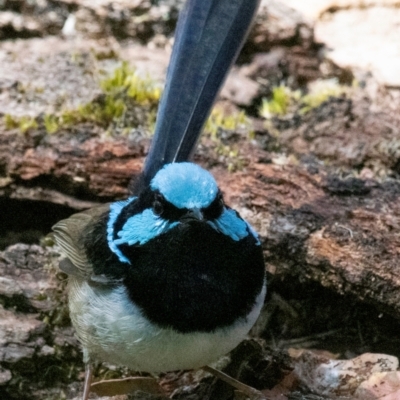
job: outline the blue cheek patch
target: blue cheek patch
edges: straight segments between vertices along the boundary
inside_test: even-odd
[[[157,215],[150,209],[146,209],[141,213],[128,218],[118,235],[119,239],[114,240],[115,245],[127,244],[128,245],[142,245],[159,235],[164,233],[176,226],[179,222],[170,222]]]
[[[107,227],[107,238],[109,247],[113,253],[117,255],[120,261],[126,263],[131,264],[130,261],[117,246],[124,244],[131,246],[134,245],[141,245],[161,234],[176,226],[179,222],[169,222],[154,214],[152,210],[148,209],[127,219],[121,230],[117,234],[118,238],[114,240],[114,225],[119,215],[123,208],[136,198],[131,198],[125,201],[114,203],[110,206],[110,215]]]
[[[244,238],[250,234],[257,240],[257,245],[261,244],[259,243],[258,237],[254,230],[248,223],[238,216],[234,210],[230,209],[224,209],[224,211],[220,217],[212,221],[207,222],[212,228],[230,237],[233,241],[238,241]]]
[[[261,245],[259,238],[259,235],[258,234],[252,226],[246,221],[245,221],[249,230],[249,231],[253,236],[256,240],[256,245]]]
[[[116,254],[121,262],[128,263],[130,264],[130,262],[122,253],[118,248],[114,241],[114,225],[122,209],[136,199],[136,197],[132,197],[124,201],[115,202],[110,205],[110,209],[109,218],[107,225],[107,237],[108,245],[111,251]]]

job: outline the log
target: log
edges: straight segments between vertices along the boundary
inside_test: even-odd
[[[211,169],[225,195],[227,203],[238,209],[241,214],[250,221],[260,234],[265,250],[268,271],[272,274],[296,276],[300,279],[315,281],[342,294],[351,294],[360,300],[370,302],[395,317],[400,317],[400,271],[398,261],[400,245],[397,231],[400,224],[400,210],[399,205],[400,185],[398,181],[389,180],[380,182],[376,180],[351,177],[342,179],[323,166],[280,164],[271,160],[271,154],[241,138],[241,156],[246,166],[241,170],[230,172],[223,165],[212,160],[212,147],[204,147],[198,160],[206,167],[214,162]],[[66,204],[78,210],[93,204],[127,196],[130,180],[139,174],[148,142],[130,140],[125,137],[104,140],[95,135],[88,135],[78,140],[71,134],[36,137],[36,141],[15,133],[4,132],[1,136],[0,151],[4,172],[1,194],[10,198],[37,200]],[[11,156],[6,143],[16,148]]]
[[[329,100],[305,114],[294,112],[266,122],[254,117],[255,138],[251,139],[248,130],[219,131],[216,138],[202,137],[195,160],[214,174],[228,204],[237,209],[259,232],[265,255],[270,294],[257,334],[268,339],[271,331],[283,335],[287,322],[276,324],[275,331],[266,323],[274,308],[295,312],[278,289],[294,292],[310,285],[334,294],[329,299],[331,307],[344,313],[355,303],[372,310],[368,316],[382,312],[390,324],[379,324],[380,318],[368,319],[365,324],[396,329],[396,319],[400,319],[399,256],[400,197],[398,141],[400,104],[384,93],[367,88],[344,97]],[[62,127],[50,136],[41,125],[22,134],[18,129],[9,129],[0,121],[0,238],[9,237],[0,243],[17,243],[0,250],[0,398],[32,399],[59,398],[61,392],[69,399],[78,396],[83,369],[80,349],[69,321],[65,289],[67,277],[58,271],[59,252],[49,240],[38,240],[58,220],[82,209],[129,196],[129,184],[140,173],[150,140],[139,126],[135,136],[107,135],[104,127],[87,122]],[[3,42],[0,47],[0,115],[39,117],[47,113],[55,114],[92,101],[101,94],[94,70],[112,70],[123,58],[162,81],[169,51],[157,47],[169,41],[159,33],[170,35],[177,14],[175,4],[166,21],[163,6],[150,7],[149,1],[121,2],[126,12],[106,1],[98,6],[86,1],[65,0],[61,2],[42,2],[25,8],[25,2],[6,2],[5,8],[14,9],[0,21],[0,37],[8,33],[26,40]],[[246,105],[253,114],[262,96],[270,95],[271,86],[287,78],[295,87],[323,76],[319,54],[321,45],[315,42],[312,28],[299,13],[289,12],[279,1],[264,2],[241,61],[222,95],[233,103]],[[235,351],[227,368],[230,373],[261,389],[280,383],[285,372],[292,368],[290,358],[284,351],[267,349],[260,342],[248,341]],[[161,382],[170,393],[177,389],[176,398],[204,399],[212,392],[215,398],[232,397],[232,393],[220,388],[210,377],[173,373],[162,377]],[[26,38],[60,32],[70,13],[77,23],[68,40],[60,37]],[[139,41],[152,40],[152,47],[130,46],[114,41],[134,34]],[[113,367],[106,373],[99,367],[97,376],[110,378],[130,375],[126,369]],[[245,98],[238,96],[237,76],[253,85]],[[22,244],[15,233],[32,230],[36,244]],[[352,71],[339,71],[330,65],[330,76],[339,76],[344,83],[352,80]],[[313,299],[313,309],[325,312],[317,297]],[[313,319],[314,315],[307,309],[306,318]],[[254,50],[263,52],[252,59]],[[299,297],[309,294],[300,291]]]

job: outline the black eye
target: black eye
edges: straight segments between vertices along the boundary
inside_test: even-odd
[[[156,194],[152,205],[153,211],[156,215],[162,215],[162,214],[164,211],[163,199],[162,195],[158,194]]]
[[[223,197],[221,193],[219,192],[213,202],[206,208],[202,210],[205,217],[205,218],[209,219],[209,220],[218,218],[221,215],[223,211],[224,206]]]

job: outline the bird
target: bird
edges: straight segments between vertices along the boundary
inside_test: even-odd
[[[237,346],[245,337],[255,322],[263,306],[266,290],[265,268],[261,243],[258,235],[249,223],[236,211],[227,205],[215,179],[209,171],[190,161],[203,126],[221,86],[244,41],[259,4],[259,0],[187,0],[179,16],[171,58],[167,72],[165,88],[158,111],[154,136],[140,176],[127,199],[103,205],[75,214],[53,226],[53,234],[63,256],[59,268],[68,275],[68,297],[71,320],[83,350],[83,358],[86,366],[83,400],[89,397],[93,363],[104,362],[126,366],[134,370],[155,373],[204,367],[213,372],[208,365]]]

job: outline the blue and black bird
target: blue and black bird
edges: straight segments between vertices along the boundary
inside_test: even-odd
[[[188,162],[221,85],[242,44],[258,6],[259,0],[188,0],[180,15],[164,93],[158,111],[154,138],[134,195],[126,200],[104,205],[72,216],[53,226],[55,238],[65,256],[59,267],[69,275],[69,303],[71,319],[82,344],[86,369],[84,400],[89,396],[92,363],[105,361],[126,366],[139,371],[157,372],[204,367],[230,351],[245,337],[259,315],[265,297],[265,271],[262,251],[257,234],[239,214],[224,203],[223,196],[211,174],[195,164]]]

